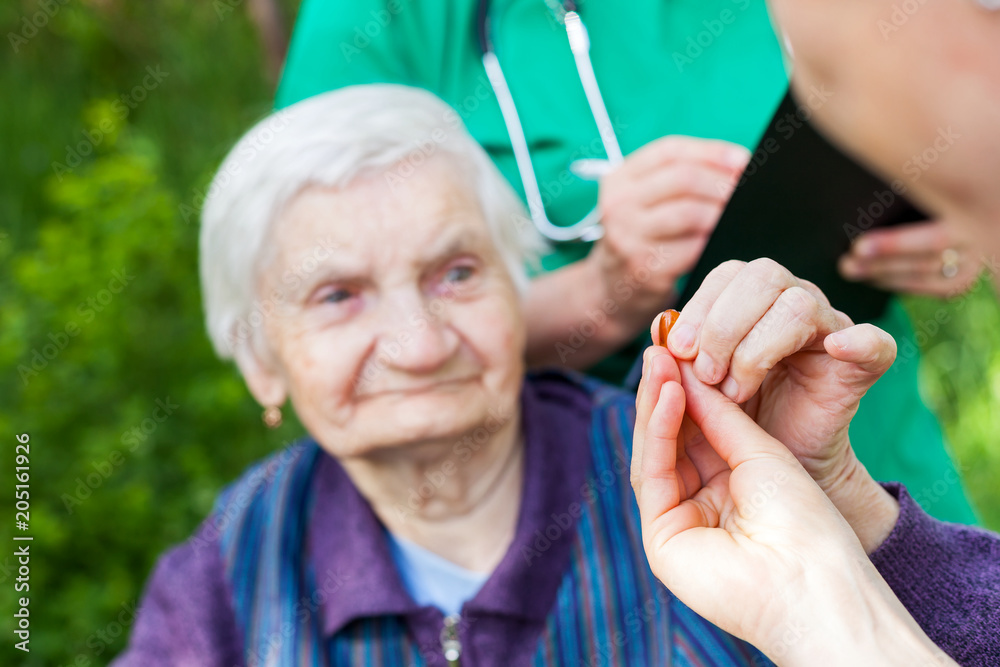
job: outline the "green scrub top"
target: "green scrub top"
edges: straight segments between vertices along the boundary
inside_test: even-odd
[[[594,70],[623,153],[628,154],[660,136],[675,134],[724,139],[753,149],[788,85],[783,56],[762,0],[637,0],[624,4],[607,0],[581,0],[577,9],[589,32]],[[518,193],[524,195],[510,142],[497,102],[483,67],[476,35],[477,0],[303,0],[275,105],[281,108],[313,95],[349,85],[384,82],[424,87],[452,105]],[[546,0],[494,0],[490,10],[490,36],[519,113],[548,216],[556,225],[574,224],[597,204],[597,184],[574,177],[567,168],[574,159],[606,157],[568,45],[565,30]],[[882,378],[864,399],[849,432],[858,455],[876,479],[902,481],[929,512],[941,519],[969,523],[975,521],[937,422],[919,396],[917,383],[918,355],[913,353]],[[620,382],[643,344],[641,340],[588,371],[611,382]],[[901,349],[914,338],[909,320],[897,302],[875,323],[894,336]],[[558,244],[541,264],[550,271],[587,255],[588,243]]]

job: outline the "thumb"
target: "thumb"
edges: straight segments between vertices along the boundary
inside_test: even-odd
[[[890,368],[895,359],[897,349],[895,341],[890,334],[870,324],[859,324],[831,334],[824,339],[824,346],[828,354],[839,361],[846,362],[852,366],[840,372],[842,380],[866,391]]]
[[[727,463],[731,470],[749,460],[764,457],[776,457],[795,463],[794,457],[783,444],[769,435],[737,404],[720,392],[716,387],[704,384],[694,376],[691,362],[681,362],[680,367],[683,387],[685,391],[687,414],[700,429],[702,433],[715,450]]]

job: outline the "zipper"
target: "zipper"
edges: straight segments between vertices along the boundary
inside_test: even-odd
[[[440,636],[441,648],[448,667],[460,667],[461,645],[458,635],[458,626],[461,619],[459,614],[454,614],[444,618],[444,624]]]

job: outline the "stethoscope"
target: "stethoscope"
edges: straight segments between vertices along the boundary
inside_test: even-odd
[[[581,241],[593,241],[602,237],[604,232],[597,208],[592,209],[584,218],[569,226],[556,226],[547,217],[537,179],[531,161],[526,138],[510,91],[489,37],[489,0],[480,0],[477,18],[477,35],[486,72],[499,104],[512,147],[533,224],[544,237],[554,242]],[[572,0],[562,2],[560,20],[565,27],[578,72],[608,160],[579,160],[570,167],[578,176],[595,180],[623,162],[623,156],[596,79],[589,54],[590,48],[589,36]]]

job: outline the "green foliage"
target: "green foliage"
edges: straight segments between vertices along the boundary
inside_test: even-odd
[[[7,440],[2,467],[5,484],[0,540],[11,543],[13,434],[27,432],[31,437],[31,653],[13,649],[11,550],[0,556],[0,611],[5,641],[0,647],[0,665],[103,665],[126,644],[136,602],[155,559],[169,546],[186,538],[211,507],[217,492],[248,464],[299,432],[295,423],[269,434],[236,371],[215,359],[204,332],[197,281],[197,195],[233,141],[270,108],[272,91],[263,77],[257,42],[242,5],[220,16],[212,4],[128,2],[63,4],[0,70],[5,102],[0,122],[4,159],[0,161],[0,263],[0,398],[0,431]],[[28,1],[5,4],[0,19],[16,33],[41,5]]]
[[[10,557],[0,553],[0,614],[4,618],[0,665],[103,665],[125,645],[135,603],[156,557],[171,544],[185,539],[205,515],[219,489],[253,461],[301,431],[293,422],[275,433],[264,432],[259,411],[234,370],[214,359],[203,328],[196,276],[197,207],[209,177],[235,139],[270,108],[272,92],[263,77],[260,50],[242,3],[120,0],[64,3],[26,43],[9,41],[42,6],[35,0],[18,0],[0,5],[9,53],[0,72],[5,107],[0,114],[0,267],[0,437],[4,438],[1,541],[9,546],[13,508],[9,501],[14,433],[31,434],[31,654],[13,650]],[[983,289],[971,300],[947,305],[954,317],[925,342],[927,391],[944,418],[972,492],[989,526],[1000,529],[1000,354],[996,346],[1000,317],[991,295]],[[934,317],[940,303],[914,300],[909,304],[918,321]],[[148,68],[160,69],[155,86]]]
[[[929,299],[909,299],[907,304],[917,330],[916,341],[923,349],[925,362],[922,367],[922,380],[927,400],[940,417],[952,446],[964,483],[985,527],[1000,532],[1000,343],[1000,309],[990,276],[984,276],[971,292],[943,302]]]

